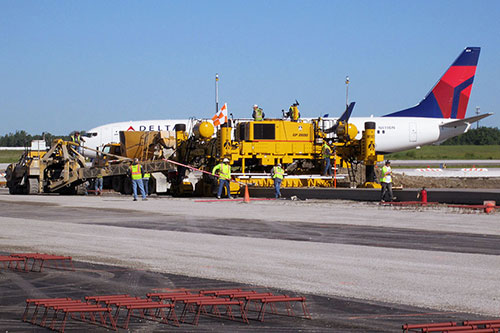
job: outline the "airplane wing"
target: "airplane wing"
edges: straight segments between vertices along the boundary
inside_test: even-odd
[[[487,113],[485,114],[484,114],[467,118],[463,119],[456,120],[439,126],[443,127],[454,127],[462,125],[467,125],[473,123],[489,116],[493,115],[493,113]]]

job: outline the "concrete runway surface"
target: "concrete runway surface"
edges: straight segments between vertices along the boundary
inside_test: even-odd
[[[60,297],[65,294],[95,294],[99,292],[142,293],[167,285],[179,288],[241,286],[282,290],[308,296],[313,320],[266,320],[263,327],[253,323],[247,327],[201,323],[199,329],[232,331],[237,330],[268,329],[287,331],[294,329],[348,332],[367,331],[397,331],[405,323],[499,317],[500,311],[500,214],[465,214],[444,208],[400,210],[375,204],[343,201],[309,200],[305,201],[201,202],[186,198],[154,197],[147,201],[132,202],[130,197],[108,194],[102,197],[45,195],[37,196],[12,196],[3,188],[0,192],[0,253],[21,252],[40,252],[72,256],[82,271],[63,273],[53,270],[42,273],[22,273],[0,270],[0,327],[10,331],[30,330],[34,327],[20,321],[26,297]],[[173,327],[153,326],[150,330],[159,331]],[[119,280],[124,274],[133,280]],[[117,276],[114,270],[122,272]]]

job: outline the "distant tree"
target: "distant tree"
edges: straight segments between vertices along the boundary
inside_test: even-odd
[[[470,130],[466,133],[456,137],[446,140],[442,145],[500,145],[500,131],[498,128],[484,127],[478,127],[480,128]]]
[[[64,136],[59,135],[57,136],[50,133],[43,133],[40,135],[29,135],[25,130],[21,130],[14,133],[10,133],[0,137],[0,147],[21,147],[30,146],[31,140],[40,140],[44,139],[49,146],[55,138],[60,138],[64,140],[70,140],[70,135],[62,135]]]

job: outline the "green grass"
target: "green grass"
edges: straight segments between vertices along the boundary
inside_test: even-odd
[[[406,160],[441,160],[446,159],[450,160],[454,159],[465,160],[477,159],[484,160],[495,160],[500,159],[500,145],[486,145],[482,146],[468,145],[462,145],[446,146],[440,145],[442,146],[425,146],[420,149],[415,149],[386,155],[385,158],[389,159]]]
[[[500,145],[486,145],[482,146],[466,145],[458,145],[454,146],[425,146],[420,149],[414,149],[410,150],[386,155],[385,159],[410,160],[432,160],[455,159],[459,159],[463,160],[474,159],[488,160],[489,159],[500,160]],[[10,163],[17,162],[24,151],[8,150],[0,151],[0,163]]]
[[[10,163],[17,162],[22,154],[25,152],[21,150],[1,150],[0,153],[0,163]]]

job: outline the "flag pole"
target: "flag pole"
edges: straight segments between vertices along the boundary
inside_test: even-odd
[[[216,73],[215,80],[215,98],[216,114],[219,110],[218,104],[219,106],[218,97],[218,84],[219,78],[218,73]]]

